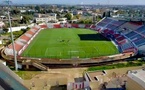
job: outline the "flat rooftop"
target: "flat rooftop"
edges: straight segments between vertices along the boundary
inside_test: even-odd
[[[127,76],[139,84],[143,87],[145,88],[145,68],[141,69],[129,71]]]
[[[99,81],[99,79],[101,76],[102,78],[105,73],[102,71],[95,71],[93,72],[87,72],[88,76],[89,79],[93,82]],[[96,77],[97,77],[97,78],[96,79]]]

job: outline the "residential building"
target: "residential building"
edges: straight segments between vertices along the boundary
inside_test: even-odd
[[[81,10],[74,10],[73,13],[73,15],[78,15],[78,14],[82,15],[83,13],[83,11]]]
[[[56,18],[57,14],[53,13],[49,13],[51,14],[34,14],[34,20],[37,22],[35,23],[41,22],[45,22],[54,21],[58,20]]]
[[[129,71],[127,76],[128,76],[126,87],[127,90],[145,90],[145,68],[137,70]]]

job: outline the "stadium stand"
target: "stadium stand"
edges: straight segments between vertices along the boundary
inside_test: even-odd
[[[116,30],[120,33],[127,34],[141,27],[143,25],[133,24],[131,22],[127,22],[123,24]]]
[[[125,39],[125,37],[121,35],[115,39],[118,41],[121,41]]]
[[[130,22],[128,22],[119,27],[122,28],[127,28],[133,30],[135,30],[142,26],[142,25],[133,24]]]
[[[79,24],[79,28],[85,28],[86,25],[82,24]]]
[[[145,44],[145,39],[143,38],[141,39],[140,39],[134,42],[137,46],[141,46]]]
[[[30,43],[30,39],[31,41],[35,35],[36,36],[35,34],[39,34],[37,33],[40,29],[40,26],[36,26],[34,27],[21,36],[17,39],[16,39],[14,43],[16,52],[17,54],[21,54],[18,52],[22,50],[20,49],[23,49],[24,46]],[[8,44],[8,47],[4,50],[6,51],[4,51],[6,55],[13,55],[13,48],[11,43],[9,46]]]
[[[15,42],[20,45],[24,45],[24,43],[23,43],[18,40],[16,41]]]
[[[110,23],[105,27],[112,30],[113,30],[120,26],[120,25],[124,24],[124,21],[122,21],[112,20],[111,23]]]
[[[34,35],[36,33],[33,33],[30,29],[27,33],[27,34]]]
[[[27,41],[31,38],[30,37],[25,35],[26,33],[19,38]]]
[[[116,38],[120,36],[120,34],[116,33],[112,35],[115,37],[113,38]]]
[[[106,25],[106,23],[100,22],[101,23],[97,24],[98,26],[105,27]]]
[[[143,32],[145,32],[145,26],[141,26],[143,27],[138,28],[136,31],[140,33]]]
[[[53,24],[49,23],[47,25],[48,28],[54,28]]]
[[[121,48],[120,52],[132,52],[130,51],[134,52],[136,48],[135,44],[131,44],[133,43],[130,41],[138,40],[136,39],[142,38],[143,35],[139,34],[136,32],[134,31],[141,27],[143,26],[140,24],[135,24],[130,22],[122,21],[117,20],[109,18],[104,18],[102,21],[97,24],[97,30],[98,32],[103,34],[106,37],[112,39],[110,40],[114,40],[114,41],[118,46],[118,48]],[[139,35],[135,38],[134,36],[138,35],[137,34]]]
[[[95,29],[96,27],[93,23],[91,26],[90,24],[90,29]]]
[[[29,30],[34,33],[37,32],[33,29]]]
[[[109,18],[105,18],[105,20],[104,18],[102,22],[107,23],[111,22],[113,20]]]
[[[61,28],[61,25],[59,24],[55,24],[54,23],[53,28]]]
[[[26,33],[24,34],[28,37],[32,37],[32,34]]]
[[[48,28],[46,24],[44,24],[39,26],[41,27],[39,28],[43,29]]]
[[[71,27],[75,28],[79,28],[79,25],[77,24],[71,24]]]
[[[90,28],[91,25],[87,24],[86,26],[85,24],[85,28]]]
[[[18,38],[19,41],[23,43],[26,43],[26,40],[25,40]]]
[[[126,34],[127,37],[131,37],[137,34],[134,32],[129,32],[130,33]]]

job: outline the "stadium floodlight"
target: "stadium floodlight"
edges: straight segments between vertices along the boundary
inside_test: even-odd
[[[9,12],[10,8],[10,4],[13,2],[9,0],[5,0],[4,3],[6,3],[8,6],[8,11],[7,11],[9,23],[10,31],[12,44],[13,50],[14,59],[15,67],[15,71],[18,71],[17,56],[16,53],[15,49],[16,51],[14,43],[14,38],[12,30],[12,26],[11,22],[10,11]]]

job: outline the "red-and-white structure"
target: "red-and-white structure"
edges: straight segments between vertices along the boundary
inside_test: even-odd
[[[85,82],[72,82],[67,84],[67,90],[75,90],[84,89],[90,86],[89,82],[87,81],[83,81]]]

